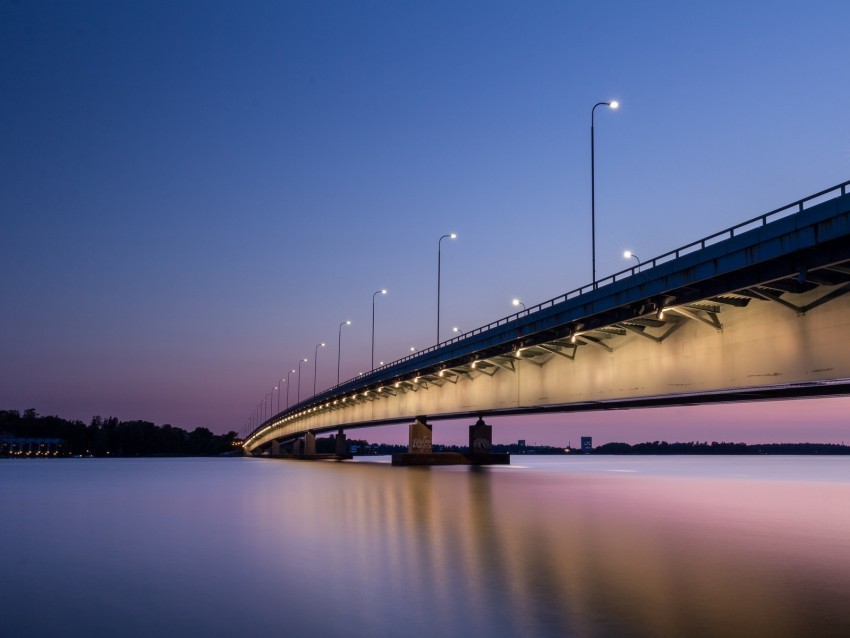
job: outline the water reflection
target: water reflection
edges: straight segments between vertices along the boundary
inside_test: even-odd
[[[28,560],[10,560],[7,578],[0,579],[0,598],[15,608],[41,611],[23,616],[28,632],[10,635],[51,635],[68,618],[81,621],[61,635],[113,635],[117,625],[124,635],[244,635],[247,630],[330,636],[752,636],[849,635],[850,615],[845,603],[850,577],[850,462],[810,460],[715,459],[684,462],[664,458],[632,460],[530,460],[527,468],[396,468],[376,463],[305,463],[269,460],[0,462],[0,506],[19,515],[0,530],[3,547],[19,547]],[[52,602],[46,609],[39,605],[46,595]]]

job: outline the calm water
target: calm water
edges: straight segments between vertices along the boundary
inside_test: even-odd
[[[850,636],[850,458],[748,457],[513,457],[514,466],[479,470],[464,468],[395,468],[381,462],[317,463],[256,459],[0,460],[0,549],[0,636],[245,636],[263,632],[277,636],[408,636],[413,637]]]

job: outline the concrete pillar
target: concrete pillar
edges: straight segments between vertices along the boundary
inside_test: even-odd
[[[279,441],[275,440],[273,440],[271,446],[271,455],[274,456],[280,456],[280,445]]]
[[[469,450],[470,454],[488,454],[492,453],[492,426],[486,424],[481,417],[475,424],[469,427]]]
[[[346,438],[345,434],[342,429],[339,429],[336,437],[335,446],[335,453],[340,456],[348,454],[348,447]]]
[[[302,454],[303,450],[303,441],[300,437],[293,442],[292,448],[292,452],[294,456],[298,456]]]
[[[304,452],[305,455],[316,455],[316,446],[315,435],[312,431],[308,431],[305,435],[304,440],[305,445]]]
[[[411,454],[432,454],[432,426],[426,423],[426,416],[417,416],[415,421],[409,425],[409,447],[408,452]]]

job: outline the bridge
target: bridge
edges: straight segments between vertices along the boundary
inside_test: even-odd
[[[431,453],[431,421],[466,418],[479,420],[470,431],[470,450],[487,451],[492,437],[483,419],[494,416],[850,394],[850,224],[850,180],[744,222],[517,313],[351,379],[288,408],[259,425],[243,442],[247,453],[278,453],[282,445],[295,444],[295,453],[315,454],[315,434],[338,430],[337,442],[344,441],[343,430],[360,427],[409,423],[411,455]]]

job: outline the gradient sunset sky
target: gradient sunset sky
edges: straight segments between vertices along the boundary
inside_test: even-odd
[[[601,277],[624,268],[624,248],[646,259],[850,178],[850,3],[842,1],[782,2],[640,2],[148,1],[0,2],[0,213],[3,248],[0,336],[0,409],[27,409],[88,422],[94,414],[242,433],[255,407],[302,357],[300,398],[312,394],[315,345],[319,344],[317,389],[336,383],[338,329],[342,321],[341,378],[369,369],[372,292],[388,288],[376,301],[376,360],[391,361],[435,342],[437,241],[443,233],[459,233],[442,244],[442,331],[446,339],[455,325],[467,331],[511,313],[513,296],[531,306],[591,281],[589,112],[597,101],[620,100],[620,110],[596,110],[597,273]],[[619,440],[850,441],[850,398],[496,420],[495,440],[563,444],[591,434],[596,442]],[[434,443],[463,442],[466,428],[436,425]],[[376,440],[406,440],[405,428],[350,434]],[[290,400],[296,399],[297,375],[291,375]]]

